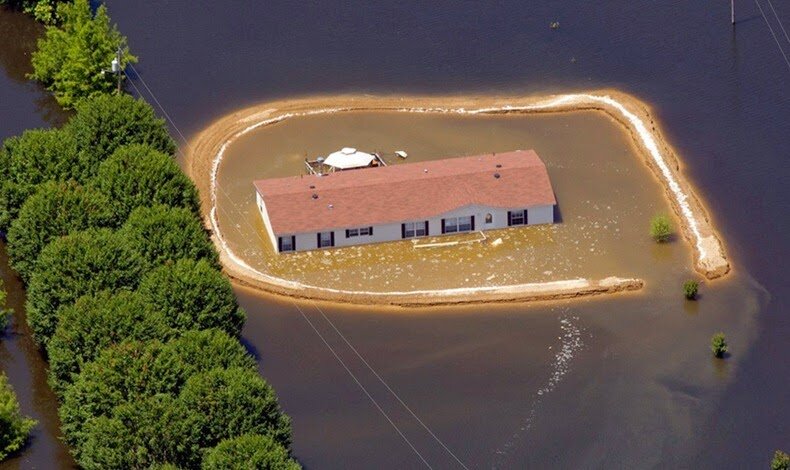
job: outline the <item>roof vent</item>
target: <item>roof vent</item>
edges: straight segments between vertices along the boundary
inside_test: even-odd
[[[496,168],[500,168],[503,166],[500,164],[496,164]]]
[[[426,167],[424,170],[424,173],[428,173],[428,169]]]
[[[333,204],[328,204],[328,208],[331,209],[333,209]]]
[[[318,199],[318,194],[314,193],[312,195],[312,199]]]
[[[315,185],[310,185],[309,188],[311,189],[315,189]]]
[[[498,173],[494,173],[494,178],[498,179],[500,178],[500,174]]]

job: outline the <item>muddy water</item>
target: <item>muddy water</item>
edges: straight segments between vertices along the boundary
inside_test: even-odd
[[[218,221],[232,250],[258,270],[289,279],[333,288],[375,291],[471,287],[561,280],[581,277],[596,279],[612,276],[654,278],[656,264],[670,268],[686,268],[691,263],[685,242],[672,248],[653,244],[646,232],[652,214],[670,212],[661,189],[618,124],[602,113],[588,111],[528,116],[464,116],[360,112],[296,118],[246,134],[228,146],[218,177]],[[501,246],[483,242],[478,234],[420,240],[420,244],[454,239],[470,244],[421,248],[411,241],[299,253],[285,256],[275,255],[256,207],[251,180],[303,173],[305,156],[325,155],[344,146],[381,151],[389,165],[403,164],[403,160],[393,155],[396,148],[408,151],[408,162],[521,149],[535,149],[546,163],[559,204],[558,224],[485,232],[490,241],[501,239]]]
[[[700,302],[685,302],[680,291],[683,281],[694,276],[689,245],[680,239],[659,247],[646,235],[651,214],[670,211],[660,188],[619,126],[601,113],[585,112],[530,116],[457,116],[366,112],[297,118],[245,135],[228,147],[219,175],[218,219],[235,251],[260,270],[334,287],[376,289],[480,285],[614,275],[644,277],[647,287],[639,293],[579,301],[410,310],[350,307],[273,298],[239,288],[239,299],[251,314],[244,334],[260,349],[261,371],[275,383],[284,405],[294,419],[296,453],[308,466],[321,468],[430,466],[481,468],[677,465],[689,460],[700,443],[693,431],[709,416],[724,386],[738,374],[738,359],[712,361],[706,347],[711,334],[721,328],[730,334],[733,348],[747,349],[755,337],[755,316],[768,297],[746,274],[738,272],[721,281],[703,284]],[[440,249],[415,249],[407,242],[276,257],[269,251],[249,180],[300,173],[304,156],[315,157],[348,145],[388,153],[404,148],[412,161],[532,147],[545,159],[559,203],[561,219],[557,225],[492,232],[504,242],[498,249],[480,243]]]
[[[1,468],[72,468],[73,462],[60,438],[59,423],[55,398],[46,382],[45,362],[31,339],[24,315],[25,294],[21,284],[8,265],[4,244],[0,243],[0,273],[8,293],[8,302],[15,312],[12,323],[0,340],[0,367],[7,375],[19,398],[21,410],[25,414],[34,418],[39,422],[32,434],[31,445],[18,455],[0,464]],[[42,127],[62,123],[67,117],[54,100],[40,86],[27,80],[25,75],[31,72],[30,53],[35,47],[36,39],[44,29],[25,15],[0,8],[0,140],[20,133],[27,128]]]
[[[737,5],[738,25],[730,26],[728,5],[679,1],[664,9],[647,0],[596,2],[500,2],[423,4],[420,9],[390,2],[338,3],[250,2],[236,9],[219,2],[201,4],[180,0],[153,4],[108,0],[109,10],[141,59],[136,68],[187,137],[228,111],[275,98],[336,91],[394,93],[494,91],[500,93],[570,92],[601,87],[621,87],[650,103],[710,207],[737,270],[729,279],[704,287],[702,301],[693,305],[680,299],[676,282],[663,282],[660,291],[570,304],[481,306],[472,308],[408,311],[320,306],[324,313],[431,430],[469,465],[510,467],[647,467],[657,463],[676,468],[765,468],[774,449],[788,446],[790,301],[786,290],[789,222],[787,211],[789,167],[786,163],[790,105],[786,91],[787,69],[755,5]],[[250,315],[244,334],[294,422],[296,454],[311,468],[419,468],[422,462],[358,387],[292,303],[239,288],[238,295]],[[0,13],[0,136],[46,124],[46,110],[37,106],[41,91],[23,79],[28,60],[19,44],[32,44],[38,31],[16,16]],[[310,303],[297,305],[407,437],[435,467],[460,467],[389,393]],[[714,330],[724,330],[733,345],[733,356],[723,363],[709,360],[707,341]],[[26,467],[52,468],[52,456],[34,445],[25,452]],[[772,2],[786,25],[790,2]],[[568,338],[561,321],[567,319],[580,332]],[[501,461],[493,457],[501,448],[511,449]],[[768,288],[770,300],[746,272]],[[538,395],[558,375],[552,392]],[[562,24],[558,31],[547,27],[554,19]],[[556,356],[561,346],[572,352]]]

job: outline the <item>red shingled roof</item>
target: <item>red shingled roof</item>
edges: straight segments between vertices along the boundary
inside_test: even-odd
[[[533,150],[528,150],[439,160],[342,171],[320,176],[287,177],[254,181],[254,186],[265,202],[274,234],[291,234],[383,224],[426,219],[469,205],[481,205],[502,208],[517,208],[556,203],[545,165]]]

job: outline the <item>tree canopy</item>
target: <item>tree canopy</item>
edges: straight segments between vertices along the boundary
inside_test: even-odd
[[[77,144],[70,132],[56,129],[46,130],[27,130],[20,136],[6,139],[0,152],[0,173],[4,176],[0,182],[0,231],[7,232],[12,222],[16,217],[25,200],[34,193],[38,185],[46,181],[57,180],[65,181],[73,177],[75,170],[79,168]]]
[[[60,309],[57,329],[49,342],[47,350],[49,359],[51,384],[58,395],[62,396],[65,389],[73,382],[73,378],[81,371],[84,365],[93,361],[101,351],[112,345],[129,340],[167,339],[173,334],[173,330],[167,326],[162,314],[145,303],[139,294],[126,291],[115,293],[108,291],[103,291],[96,294],[82,297],[73,304]]]
[[[119,232],[127,241],[130,247],[136,250],[140,255],[154,266],[186,258],[197,260],[204,259],[210,262],[213,266],[218,266],[218,257],[214,247],[200,222],[191,211],[183,208],[173,208],[159,205],[151,207],[141,207],[133,211]]]
[[[110,197],[118,221],[124,221],[135,208],[157,204],[161,204],[173,207],[184,207],[196,214],[200,213],[197,192],[192,182],[180,169],[173,158],[147,145],[134,144],[118,148],[106,161],[99,166],[98,175],[93,181],[94,186]]]
[[[192,376],[186,383],[180,395],[180,399],[190,411],[199,417],[199,425],[200,448],[205,449],[216,446],[220,441],[241,434],[265,434],[271,436],[278,444],[288,447],[291,441],[291,427],[289,418],[281,412],[276,396],[271,386],[260,377],[256,370],[247,368],[230,368],[213,370]]]
[[[203,470],[298,470],[302,467],[290,457],[288,450],[277,442],[271,436],[256,434],[245,434],[240,436],[224,440],[214,448],[207,452],[202,465]]]
[[[76,106],[76,113],[63,128],[74,136],[87,176],[93,176],[98,169],[99,163],[107,159],[120,147],[132,144],[145,144],[154,149],[169,155],[175,152],[175,144],[169,135],[163,120],[157,117],[149,104],[141,99],[135,99],[128,95],[113,95],[101,94],[79,102]]]
[[[0,460],[4,460],[9,455],[21,449],[27,440],[30,432],[36,424],[36,421],[21,415],[18,401],[16,395],[8,382],[7,376],[3,373],[0,373]]]
[[[74,303],[81,296],[96,293],[106,289],[114,291],[135,289],[147,265],[138,253],[129,247],[124,238],[107,229],[91,229],[86,231],[76,232],[53,241],[42,250],[31,278],[28,289],[27,311],[28,321],[33,331],[34,337],[39,344],[45,347],[57,326],[58,308]]]
[[[60,183],[52,181],[39,185],[37,191],[26,200],[8,231],[8,252],[12,266],[25,281],[29,281],[37,259],[41,251],[50,241],[76,231],[109,225],[111,216],[108,199],[102,194],[92,189],[83,187],[75,183]]]
[[[160,312],[169,326],[178,331],[215,328],[222,330],[232,336],[239,335],[245,319],[245,314],[238,304],[230,283],[226,277],[205,260],[198,261],[184,259],[157,268],[145,275],[138,289],[142,301]]]
[[[89,0],[75,0],[58,4],[56,15],[60,24],[48,26],[44,37],[38,40],[38,49],[32,55],[33,72],[31,77],[42,82],[54,95],[59,104],[67,108],[74,107],[79,100],[102,93],[111,93],[116,86],[116,74],[106,72],[110,67],[118,49],[121,49],[121,68],[138,60],[128,50],[126,39],[120,33],[115,26],[111,26],[106,7],[101,4],[93,15]]]
[[[222,332],[215,330],[186,332],[180,337],[165,343],[158,341],[128,341],[106,348],[94,362],[85,365],[70,387],[65,392],[63,403],[59,411],[66,440],[76,447],[78,455],[86,438],[85,424],[92,418],[111,415],[115,407],[161,393],[177,395],[189,377],[197,373],[217,368],[239,367],[254,370],[254,361],[238,341]]]

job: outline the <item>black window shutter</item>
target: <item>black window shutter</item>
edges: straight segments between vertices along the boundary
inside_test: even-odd
[[[282,252],[282,237],[278,237],[278,252]]]
[[[406,238],[406,234],[405,223],[402,223],[402,231],[401,229],[402,234],[402,238]]]
[[[373,226],[369,227],[369,235],[372,236],[373,234],[373,227],[371,227]]]
[[[475,217],[473,214],[471,217],[471,230],[474,231],[475,229]]]
[[[331,233],[330,231],[330,241],[331,245],[330,246],[334,247],[335,245],[335,235],[333,230]]]
[[[442,219],[441,222],[441,233],[444,234],[445,234],[445,219]]]
[[[317,233],[317,247],[320,248],[321,246],[321,232]]]
[[[429,221],[426,220],[424,223],[425,225],[425,235],[428,236],[430,235],[429,228]]]
[[[524,225],[527,225],[528,223],[528,209],[524,209]]]
[[[291,235],[291,240],[292,250],[295,251],[296,251],[295,236],[296,235],[292,236]]]
[[[510,211],[509,210],[507,214],[508,216],[508,226],[512,226],[512,212]]]
[[[345,232],[345,237],[348,238],[349,238],[349,231],[350,233],[349,229],[346,229]]]

